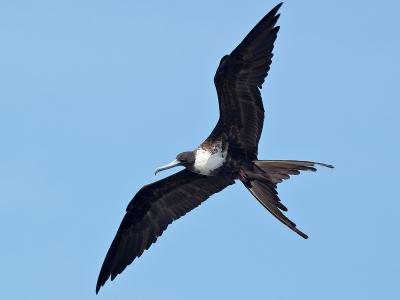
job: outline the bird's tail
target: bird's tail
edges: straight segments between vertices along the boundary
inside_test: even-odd
[[[307,240],[308,236],[298,229],[295,224],[282,213],[282,211],[287,211],[287,208],[281,203],[276,190],[277,184],[290,177],[290,175],[296,175],[300,173],[300,171],[316,171],[315,166],[319,165],[326,167],[333,168],[332,165],[314,162],[289,160],[258,160],[253,162],[253,168],[250,170],[243,170],[241,173],[241,180],[246,187],[257,200],[271,213],[280,221],[301,236]]]

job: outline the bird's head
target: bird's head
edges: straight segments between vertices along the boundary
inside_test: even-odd
[[[155,170],[155,174],[156,174],[161,171],[172,168],[177,166],[181,166],[188,167],[192,165],[194,163],[195,159],[195,155],[193,151],[188,151],[180,153],[176,156],[176,159],[170,163],[166,165],[160,167]]]

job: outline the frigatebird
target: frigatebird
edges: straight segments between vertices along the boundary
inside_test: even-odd
[[[278,197],[277,184],[291,175],[297,175],[301,171],[316,171],[316,165],[332,168],[332,165],[308,161],[284,160],[258,160],[258,146],[264,122],[264,109],[260,91],[270,68],[272,52],[279,28],[276,24],[279,17],[278,11],[282,4],[281,2],[267,14],[261,20],[232,52],[222,58],[216,72],[214,79],[218,97],[220,115],[217,124],[207,139],[194,150],[180,153],[171,163],[156,169],[156,172],[182,165],[185,169],[161,180],[142,187],[127,206],[126,213],[104,260],[98,279],[96,289],[96,294],[109,278],[113,279],[155,242],[167,227],[172,222],[198,206],[213,194],[219,192],[239,179],[255,198],[272,214],[280,221],[305,239],[309,237],[297,228],[295,224],[281,212],[287,210]]]

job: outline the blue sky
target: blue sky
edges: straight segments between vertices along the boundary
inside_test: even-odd
[[[267,116],[259,151],[259,158],[312,160],[333,163],[337,169],[297,176],[279,186],[280,197],[289,209],[288,214],[311,238],[303,240],[274,219],[241,185],[237,184],[214,196],[199,208],[172,224],[156,244],[114,281],[109,283],[95,296],[95,284],[101,264],[130,199],[141,186],[170,173],[154,177],[155,167],[171,161],[178,152],[193,149],[207,136],[218,118],[217,99],[212,80],[220,58],[234,48],[251,29],[278,1],[171,1],[52,1],[0,1],[0,223],[1,228],[0,266],[0,299],[328,299],[394,299],[399,297],[400,260],[398,175],[400,146],[399,131],[400,25],[398,1],[286,1],[281,10],[280,27],[272,68],[262,91]]]

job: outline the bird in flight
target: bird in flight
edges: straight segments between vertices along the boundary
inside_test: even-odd
[[[316,171],[316,165],[334,168],[331,165],[307,161],[285,160],[258,160],[258,146],[264,122],[264,109],[260,90],[270,68],[272,52],[279,28],[276,24],[279,17],[278,11],[282,4],[281,2],[267,14],[261,20],[232,52],[222,58],[216,72],[214,79],[218,97],[220,114],[218,122],[208,138],[194,150],[180,153],[171,163],[156,169],[156,174],[160,171],[182,165],[185,169],[163,179],[142,187],[127,206],[126,213],[107,253],[98,278],[96,289],[96,294],[109,278],[113,279],[155,242],[169,224],[198,206],[209,197],[239,180],[260,203],[277,219],[306,240],[307,235],[298,229],[295,224],[282,213],[287,210],[278,197],[277,184],[291,175],[297,175],[301,171]]]

